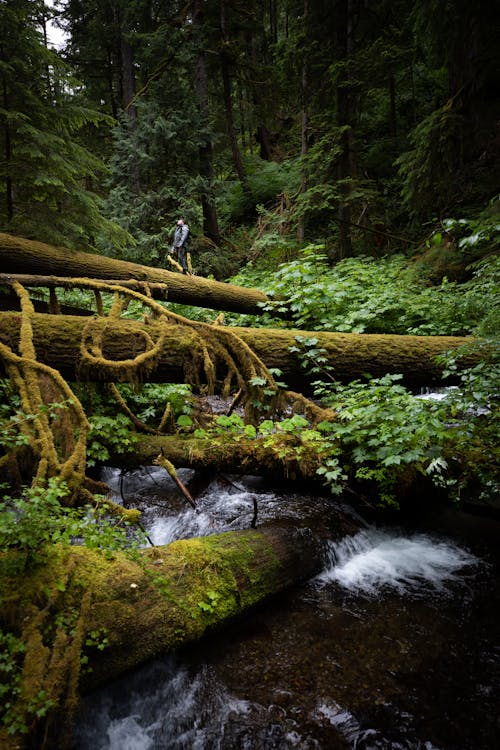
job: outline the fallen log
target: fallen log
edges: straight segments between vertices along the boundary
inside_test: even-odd
[[[116,551],[112,556],[79,546],[48,548],[44,561],[25,569],[21,577],[11,571],[18,551],[2,555],[0,626],[24,643],[16,712],[18,719],[25,719],[33,735],[45,731],[30,708],[41,694],[56,713],[55,722],[69,720],[78,694],[94,688],[149,660],[198,640],[208,631],[219,628],[269,597],[305,580],[319,571],[322,563],[322,545],[308,529],[268,527],[257,530],[238,531],[184,540],[140,552],[136,560]],[[0,726],[0,746],[7,748],[19,747],[19,736],[10,736],[6,726]]]
[[[309,451],[305,445],[301,446],[300,462],[295,456],[291,447],[296,443],[293,437],[285,434],[280,436],[280,442],[273,448],[265,438],[249,439],[239,437],[237,441],[230,433],[224,438],[196,438],[190,435],[147,435],[136,433],[131,437],[134,450],[127,453],[112,454],[108,461],[111,465],[129,468],[156,464],[158,456],[164,455],[177,468],[190,468],[198,471],[213,470],[230,474],[251,475],[291,480],[301,479],[321,481],[315,472],[321,465],[321,458],[313,446]],[[287,446],[291,449],[285,453],[287,458],[278,456],[279,449]]]
[[[154,298],[165,299],[165,290],[154,284],[168,285],[168,301],[220,310],[260,315],[262,310],[259,304],[268,301],[267,296],[259,290],[240,287],[192,275],[187,275],[89,253],[61,248],[3,233],[0,233],[0,266],[3,274],[25,274],[36,275],[119,280],[126,279],[152,283],[151,294]]]
[[[283,379],[289,388],[303,392],[310,389],[308,374],[301,368],[299,357],[289,349],[297,345],[296,336],[317,338],[316,348],[322,348],[328,365],[332,367],[335,380],[347,382],[369,373],[375,378],[390,373],[402,373],[404,383],[411,387],[429,386],[441,382],[444,367],[435,361],[438,355],[470,342],[470,338],[446,336],[417,336],[307,332],[296,330],[241,327],[225,329],[237,334],[268,367],[281,370]],[[46,315],[37,313],[32,316],[34,343],[38,360],[55,368],[68,380],[90,380],[113,381],[117,379],[116,369],[100,364],[98,369],[82,366],[80,346],[84,329],[90,321],[84,316]],[[171,325],[165,334],[165,340],[155,368],[148,375],[148,380],[155,382],[185,382],[194,361],[203,357],[198,334],[192,329],[181,325]],[[142,322],[122,319],[112,321],[108,319],[103,332],[103,352],[109,360],[128,361],[143,351],[145,334],[158,338],[160,329],[156,321]],[[19,313],[0,311],[0,340],[14,350],[18,349],[21,318]],[[479,354],[470,354],[460,362],[463,368],[479,361]],[[123,368],[123,379],[127,378],[127,369]]]
[[[142,568],[119,557],[104,565],[102,557],[96,569],[95,557],[80,549],[79,580],[87,579],[92,596],[88,629],[106,628],[110,647],[91,657],[92,672],[84,681],[84,687],[95,686],[147,660],[200,638],[209,630],[220,627],[270,596],[305,580],[319,571],[322,560],[322,546],[307,529],[298,530],[271,527],[267,529],[230,532],[201,538],[182,540],[160,548],[147,555],[147,564]]]

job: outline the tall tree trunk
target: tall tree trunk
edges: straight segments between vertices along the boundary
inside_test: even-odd
[[[254,114],[257,119],[254,137],[259,146],[259,152],[260,158],[266,161],[271,161],[271,145],[268,127],[265,123],[264,108],[260,91],[262,84],[260,80],[262,76],[262,64],[267,65],[271,64],[268,53],[269,46],[265,37],[265,31],[261,23],[259,30],[260,35],[253,34],[250,42],[252,65],[251,96]],[[259,49],[259,44],[264,46],[263,50]],[[269,97],[270,93],[268,89],[267,96]]]
[[[118,119],[118,112],[119,108],[118,106],[114,83],[114,71],[112,49],[108,46],[106,49],[107,66],[106,71],[106,78],[111,108],[112,116],[116,119]]]
[[[11,173],[11,136],[9,122],[8,118],[5,118],[4,132],[5,156],[6,172],[5,185],[6,217],[9,224],[12,220],[14,215],[13,192],[13,187]],[[5,74],[2,75],[2,85],[3,107],[6,113],[9,111],[9,101],[7,85]],[[2,45],[0,45],[0,58],[5,66],[5,53]]]
[[[337,178],[341,184],[340,188],[343,198],[340,199],[338,210],[338,221],[339,241],[338,258],[344,258],[352,255],[352,247],[350,231],[351,219],[351,210],[349,200],[349,195],[351,190],[349,182],[353,175],[352,170],[352,99],[350,90],[349,59],[353,44],[352,11],[352,0],[337,0],[336,36],[337,56],[341,66],[338,78],[336,95],[337,101],[337,125],[342,128],[341,141],[342,152],[339,158],[337,172]]]
[[[195,89],[200,120],[200,129],[204,134],[204,142],[199,148],[200,175],[204,180],[206,186],[203,191],[201,198],[203,218],[203,234],[217,244],[220,242],[220,233],[218,223],[214,192],[213,146],[209,130],[209,105],[207,72],[204,48],[201,37],[204,23],[203,0],[193,0],[192,19],[193,29],[198,45],[198,52],[195,67]]]
[[[307,188],[307,175],[306,171],[305,160],[308,150],[308,89],[309,85],[308,78],[308,47],[307,42],[308,36],[307,32],[309,11],[309,0],[304,0],[303,9],[303,23],[306,42],[303,51],[301,91],[302,106],[301,121],[301,156],[302,160],[301,171],[300,194],[304,194]],[[297,234],[299,242],[303,242],[305,233],[304,220],[302,217],[299,221]]]
[[[135,85],[134,62],[133,50],[127,38],[127,33],[124,27],[121,33],[121,46],[122,68],[123,83],[124,107],[130,122],[134,127],[137,121],[137,108],[133,102],[135,95]]]
[[[120,41],[120,54],[123,101],[124,110],[126,114],[129,129],[133,131],[137,128],[138,120],[138,115],[137,108],[134,102],[135,92],[135,84],[134,61],[133,50],[127,37],[128,31],[125,18],[121,18],[119,27]],[[137,195],[141,193],[141,183],[139,165],[135,159],[131,162],[129,178],[130,180],[130,185]]]
[[[237,134],[234,122],[233,108],[232,103],[230,70],[231,60],[228,51],[228,46],[229,42],[227,34],[226,11],[226,0],[220,0],[220,19],[221,41],[220,62],[223,87],[223,93],[224,107],[228,134],[230,141],[235,167],[244,195],[250,199],[251,193],[244,167],[238,143]]]

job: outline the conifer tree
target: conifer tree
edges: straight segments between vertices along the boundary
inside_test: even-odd
[[[76,84],[59,55],[45,47],[42,28],[46,10],[43,0],[6,0],[0,7],[0,74],[2,89],[2,105],[0,111],[1,150],[0,185],[4,197],[0,210],[0,224],[3,231],[67,246],[91,248],[101,233],[113,238],[115,242],[123,241],[126,235],[103,217],[101,200],[91,187],[101,180],[103,163],[79,142],[79,132],[85,128],[98,128],[102,123],[102,115],[80,103]]]

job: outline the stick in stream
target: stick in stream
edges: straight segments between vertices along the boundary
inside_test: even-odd
[[[251,523],[251,528],[255,529],[256,527],[258,511],[257,497],[254,495],[252,496],[253,508],[253,517]],[[226,482],[234,487],[241,492],[245,492],[244,488],[240,487],[225,475],[221,474],[220,475]]]
[[[172,463],[161,453],[155,460],[154,463],[164,468],[175,482],[186,499],[193,509],[197,510],[197,507],[191,495],[186,487],[177,475],[176,469]]]

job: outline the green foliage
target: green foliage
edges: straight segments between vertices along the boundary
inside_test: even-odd
[[[87,466],[93,466],[105,463],[110,457],[110,453],[123,453],[132,452],[137,438],[131,433],[132,423],[126,415],[119,413],[112,417],[103,415],[94,415],[89,419],[91,426],[87,443]]]
[[[402,194],[403,200],[413,214],[418,217],[427,217],[451,206],[453,200],[457,198],[458,184],[453,177],[460,151],[464,128],[464,118],[448,103],[446,105],[434,111],[416,126],[410,137],[413,149],[401,155],[396,161],[403,183]]]
[[[25,722],[21,722],[18,713],[14,708],[21,691],[21,684],[22,662],[25,650],[24,643],[10,632],[4,633],[0,628],[0,703],[3,707],[2,723],[7,727],[10,734],[28,731]]]
[[[22,550],[26,556],[26,565],[38,559],[46,546],[64,540],[68,541],[66,520],[68,513],[67,509],[61,509],[60,501],[67,493],[67,485],[52,477],[46,487],[38,487],[29,489],[22,497],[14,500],[8,497],[4,497],[0,505],[0,547],[4,550],[12,548]]]
[[[483,361],[475,367],[459,372],[458,363],[467,350],[446,358],[447,373],[459,378],[460,387],[450,388],[441,399],[418,398],[399,383],[401,376],[391,375],[344,385],[334,382],[330,368],[321,363],[322,351],[314,338],[297,337],[299,345],[294,348],[302,359],[304,368],[308,370],[313,362],[315,373],[329,380],[318,379],[315,383],[317,397],[336,414],[335,419],[321,422],[313,427],[304,416],[298,415],[279,420],[265,419],[256,426],[249,425],[237,414],[218,416],[214,429],[196,431],[195,437],[211,438],[230,433],[235,440],[259,439],[285,463],[310,461],[312,454],[316,456],[317,472],[333,494],[339,494],[349,485],[367,481],[380,505],[397,507],[398,488],[416,474],[428,477],[437,487],[445,488],[453,500],[459,500],[465,492],[469,498],[473,491],[478,499],[487,501],[495,497],[499,489],[497,436],[499,427],[499,415],[496,388],[500,376],[498,345],[491,340],[474,345],[482,347]]]
[[[101,197],[91,187],[92,183],[100,181],[105,168],[103,162],[84,145],[81,133],[109,127],[111,120],[85,104],[78,92],[80,86],[60,56],[45,47],[39,21],[46,14],[42,2],[30,3],[23,0],[18,3],[3,3],[0,12],[2,45],[0,57],[0,76],[3,81],[3,97],[0,112],[0,123],[3,136],[3,157],[0,169],[0,187],[5,198],[1,203],[0,224],[2,230],[66,246],[88,249],[94,245],[96,236],[101,235],[118,244],[127,241],[127,235],[104,217]]]
[[[118,384],[117,388],[125,399],[131,410],[142,421],[153,426],[158,424],[164,413],[166,406],[170,405],[173,420],[177,420],[182,415],[188,415],[192,412],[191,385],[187,383],[158,384],[152,383],[144,383],[135,387],[125,384]]]
[[[172,237],[177,219],[182,215],[188,222],[194,237],[201,222],[198,198],[200,190],[199,179],[195,174],[190,174],[188,167],[191,162],[197,162],[197,143],[198,137],[193,120],[196,116],[190,96],[183,110],[170,108],[166,111],[156,101],[138,102],[139,118],[133,128],[125,115],[113,131],[114,149],[110,164],[109,190],[106,205],[107,215],[133,237],[133,242],[119,252],[120,257],[129,261],[152,265],[164,265],[166,252],[172,243]],[[114,243],[102,243],[101,250],[109,255],[117,255]],[[177,146],[182,140],[182,150]]]
[[[470,498],[472,489],[474,494],[471,499],[478,499],[488,503],[500,495],[500,450],[497,437],[500,433],[500,413],[498,397],[498,384],[500,380],[500,348],[498,339],[485,339],[473,343],[442,358],[448,369],[444,373],[459,379],[459,386],[449,390],[443,403],[443,420],[453,425],[453,433],[449,457],[454,469],[452,478],[447,480],[457,498],[464,490]],[[482,361],[474,367],[458,371],[459,360],[471,350],[480,349]]]
[[[445,445],[450,438],[450,432],[447,426],[439,417],[439,404],[418,399],[398,383],[400,375],[387,376],[367,382],[354,382],[347,386],[334,386],[325,400],[337,413],[337,421],[319,424],[317,428],[339,441],[349,457],[343,469],[355,479],[368,479],[377,481],[382,502],[394,503],[397,483],[406,467],[431,475],[441,472],[447,465],[443,455]]]
[[[212,613],[216,610],[218,601],[221,597],[221,594],[215,591],[211,590],[206,590],[206,600],[198,601],[198,606],[203,612],[208,613]]]
[[[106,628],[100,628],[89,631],[87,634],[80,654],[80,662],[83,674],[87,674],[92,672],[92,667],[88,666],[90,658],[88,654],[95,650],[102,652],[109,646],[108,632]]]
[[[61,418],[64,411],[72,402],[68,400],[41,405],[38,414],[27,414],[21,409],[19,395],[12,390],[11,382],[0,378],[0,446],[7,451],[29,445],[32,435],[30,426],[42,413],[46,415],[52,424]]]
[[[219,215],[223,224],[231,224],[240,220],[248,214],[249,209],[253,210],[258,206],[274,204],[278,196],[284,193],[294,193],[298,184],[300,175],[300,163],[296,160],[287,160],[280,162],[263,160],[254,155],[246,158],[245,167],[251,195],[251,204],[249,205],[239,182],[226,182],[221,188],[219,200]]]
[[[100,498],[96,498],[96,507],[88,505],[82,508],[70,508],[64,506],[64,500],[68,494],[68,486],[56,478],[51,478],[45,486],[26,488],[19,497],[4,496],[0,504],[0,546],[2,550],[14,550],[21,554],[14,557],[4,557],[1,566],[20,566],[21,570],[29,566],[43,562],[48,547],[55,544],[69,545],[78,540],[90,548],[103,550],[107,552],[118,549],[132,551],[143,538],[135,532],[135,541],[128,531],[129,523],[119,518],[114,518],[108,514],[109,506]]]
[[[330,268],[321,246],[311,246],[304,249],[297,260],[281,265],[272,278],[265,282],[265,275],[258,276],[250,267],[248,277],[251,282],[260,281],[260,285],[274,301],[264,306],[267,312],[291,310],[293,326],[310,330],[325,330],[359,333],[384,333],[430,335],[465,335],[478,332],[491,332],[498,323],[498,257],[493,255],[470,267],[472,278],[465,283],[450,282],[445,278],[438,286],[430,286],[421,265],[401,256],[378,259],[368,257],[348,258]],[[245,268],[238,277],[243,281],[247,272]],[[270,318],[263,318],[262,323],[267,324]],[[243,319],[242,324],[248,326],[248,319]]]

